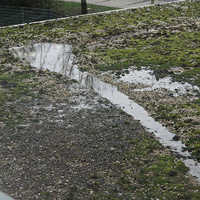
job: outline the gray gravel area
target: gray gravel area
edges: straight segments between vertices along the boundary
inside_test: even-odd
[[[123,160],[123,156],[129,147],[128,140],[138,136],[140,132],[144,132],[143,128],[129,116],[124,113],[106,100],[99,97],[93,92],[89,90],[80,90],[75,82],[72,87],[67,89],[71,94],[69,98],[59,102],[52,99],[48,99],[44,95],[39,99],[32,100],[25,103],[21,101],[7,103],[7,111],[11,110],[19,116],[26,119],[26,121],[16,126],[6,126],[1,129],[0,158],[1,162],[0,173],[0,185],[2,190],[16,199],[71,199],[90,199],[93,190],[100,190],[93,182],[98,173],[102,175],[101,182],[101,191],[106,191],[112,185],[104,185],[103,174],[111,170],[117,173],[117,169],[113,163]]]

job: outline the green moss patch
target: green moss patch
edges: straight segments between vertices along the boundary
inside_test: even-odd
[[[118,167],[120,177],[116,176],[116,174],[109,173],[109,177],[105,180],[109,180],[115,184],[116,188],[123,188],[123,193],[117,195],[113,190],[112,194],[109,190],[107,194],[98,192],[95,199],[124,199],[128,198],[143,199],[165,199],[169,200],[171,199],[175,200],[182,199],[190,199],[197,200],[199,195],[200,195],[198,186],[196,187],[196,191],[192,190],[195,189],[189,185],[186,178],[184,178],[184,174],[189,170],[185,166],[181,161],[177,160],[173,157],[167,151],[163,151],[163,147],[157,142],[152,138],[145,136],[141,133],[141,138],[134,140],[128,141],[132,144],[132,148],[126,154],[126,159],[121,163],[115,163]]]

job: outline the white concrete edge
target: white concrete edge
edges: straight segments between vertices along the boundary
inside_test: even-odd
[[[50,22],[59,21],[67,19],[71,19],[83,17],[88,16],[100,15],[104,14],[108,14],[118,12],[129,10],[132,10],[140,8],[150,7],[158,5],[163,5],[177,3],[187,1],[185,0],[174,0],[176,1],[166,2],[156,3],[152,4],[150,3],[151,1],[148,2],[151,4],[145,5],[140,5],[128,8],[124,8],[113,10],[105,11],[96,13],[86,14],[79,15],[66,17],[53,19],[47,20],[38,21],[29,23],[19,24],[7,26],[0,27],[0,29],[11,28],[15,27],[19,27],[27,25],[36,24],[44,24]],[[144,2],[141,3],[147,3],[148,1]]]

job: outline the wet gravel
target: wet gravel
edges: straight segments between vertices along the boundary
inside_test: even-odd
[[[20,101],[7,103],[7,109],[17,114],[25,120],[15,126],[11,125],[1,128],[0,149],[0,158],[1,162],[0,169],[0,189],[9,194],[16,199],[79,199],[89,199],[95,186],[91,183],[98,173],[103,174],[110,170],[116,171],[114,163],[123,160],[124,153],[128,150],[129,146],[128,140],[137,137],[143,130],[139,123],[107,101],[99,97],[92,90],[79,90],[72,88],[71,95],[67,100],[58,102],[43,95],[40,99],[31,100],[25,103]],[[108,186],[102,182],[101,189],[103,192]]]

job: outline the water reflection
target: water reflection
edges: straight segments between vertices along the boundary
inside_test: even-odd
[[[72,65],[73,58],[71,46],[62,44],[57,44],[52,46],[52,44],[47,43],[31,45],[27,46],[27,48],[16,48],[13,51],[17,57],[19,57],[24,60],[31,64],[34,67],[38,68],[42,70],[46,70],[47,69],[51,71],[63,74],[70,73],[70,68]]]
[[[131,69],[126,70],[126,73],[121,74],[119,80],[124,82],[138,84],[143,85],[143,88],[141,89],[135,89],[135,91],[151,91],[161,89],[165,89],[172,92],[174,96],[176,96],[190,93],[191,94],[195,94],[194,91],[200,91],[200,89],[196,86],[192,86],[191,84],[187,83],[174,82],[170,76],[166,77],[157,79],[152,70],[147,69],[143,69],[139,70],[133,68],[129,68]]]
[[[59,73],[72,78],[80,82],[82,87],[91,88],[93,84],[93,77],[86,73],[83,73],[78,70],[78,67],[73,65],[74,56],[72,53],[72,47],[69,45],[62,44],[42,43],[43,44],[39,44],[29,45],[25,48],[18,47],[11,50],[15,55],[17,57],[31,64],[31,66],[35,67],[41,70],[48,70],[50,71]]]
[[[189,167],[192,175],[197,177],[200,182],[200,164],[189,158],[191,153],[182,150],[186,146],[179,141],[173,141],[172,139],[175,135],[169,131],[159,123],[154,120],[143,108],[132,100],[129,99],[129,97],[122,93],[114,86],[110,84],[105,83],[92,75],[86,72],[81,72],[76,65],[73,65],[74,56],[72,53],[72,47],[68,45],[60,44],[43,43],[24,47],[12,49],[12,52],[18,57],[25,61],[29,62],[33,66],[40,69],[47,69],[51,71],[57,72],[76,80],[79,82],[81,87],[87,88],[91,88],[101,96],[107,99],[112,103],[120,107],[124,111],[132,116],[137,120],[139,120],[144,127],[149,131],[155,134],[158,138],[161,143],[165,146],[169,146],[173,151],[184,157],[184,161],[185,165]]]

